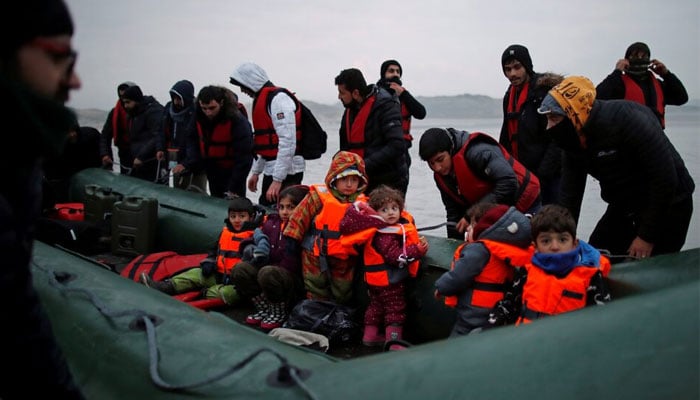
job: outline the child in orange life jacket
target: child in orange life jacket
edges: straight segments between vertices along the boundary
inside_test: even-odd
[[[309,193],[294,211],[284,231],[284,236],[291,241],[287,250],[294,253],[301,253],[303,279],[307,298],[314,299],[333,300],[341,304],[348,304],[352,297],[352,288],[355,266],[358,262],[357,253],[343,246],[340,241],[339,225],[347,207],[357,200],[366,198],[362,194],[368,183],[363,159],[357,154],[346,151],[339,151],[334,156],[325,178],[325,185],[311,185]]]
[[[368,286],[369,303],[364,315],[364,326],[363,343],[367,346],[379,346],[390,340],[403,340],[403,327],[406,317],[405,280],[417,274],[420,258],[426,254],[429,246],[424,237],[419,237],[412,217],[404,208],[404,197],[400,191],[385,185],[380,185],[369,194],[369,205],[358,201],[354,207],[349,207],[340,224],[342,239],[346,244],[363,245],[363,268],[365,280]],[[396,350],[404,347],[394,343],[389,350]]]
[[[171,295],[198,290],[202,290],[204,298],[222,298],[227,305],[235,304],[239,299],[239,295],[230,283],[230,273],[232,269],[242,259],[245,248],[253,243],[252,239],[255,228],[259,226],[263,215],[256,208],[249,199],[242,197],[235,197],[229,202],[228,215],[216,246],[200,264],[200,268],[192,268],[162,281],[154,281],[145,273],[141,273],[141,282],[145,285]]]
[[[254,246],[247,247],[242,261],[238,263],[231,273],[231,282],[240,296],[252,302],[257,311],[246,318],[246,323],[268,330],[280,327],[287,318],[289,306],[295,304],[303,295],[303,282],[301,277],[300,258],[296,256],[289,257],[285,249],[287,241],[283,239],[282,233],[293,211],[310,190],[305,185],[293,185],[285,188],[279,193],[276,211],[268,215],[261,228],[256,228],[253,236]]]
[[[522,280],[522,305],[517,323],[528,323],[535,319],[546,316],[559,314],[583,308],[588,305],[601,305],[611,300],[605,280],[610,270],[610,261],[596,249],[576,237],[576,221],[566,208],[556,205],[546,205],[532,219],[531,224],[535,250],[530,263],[523,267],[526,273]]]
[[[521,266],[529,261],[532,254],[530,228],[530,220],[513,206],[477,203],[466,212],[471,222],[468,228],[468,241],[456,249],[450,271],[443,274],[435,283],[436,290],[435,297],[446,296],[444,304],[457,308],[457,319],[450,336],[453,337],[479,331],[490,326],[488,320],[490,311],[498,301],[504,297],[504,293],[510,288],[514,266]]]

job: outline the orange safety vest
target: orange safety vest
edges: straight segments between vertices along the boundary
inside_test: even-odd
[[[625,89],[624,99],[636,102],[643,105],[647,105],[644,94],[639,84],[626,74],[622,74],[622,79]],[[663,90],[657,78],[650,72],[648,72],[652,85],[656,99],[656,107],[655,112],[659,118],[663,129],[665,127],[665,111]]]
[[[523,288],[522,300],[523,304],[520,316],[515,324],[528,323],[535,319],[546,316],[560,314],[583,308],[587,305],[587,290],[594,275],[600,271],[606,277],[610,269],[610,261],[602,255],[600,261],[600,267],[579,266],[572,269],[570,273],[564,277],[557,277],[530,263],[525,264],[527,272],[527,279]]]
[[[357,154],[361,157],[364,157],[365,137],[365,129],[368,118],[376,99],[376,95],[372,95],[364,101],[354,120],[350,123],[350,112],[346,111],[345,123],[347,140],[348,150]]]
[[[510,145],[511,143],[511,153],[517,160],[518,156],[518,148],[517,137],[520,112],[527,99],[529,88],[529,81],[524,84],[524,85],[517,99],[515,97],[517,91],[516,87],[511,85],[509,92],[509,94],[506,117],[507,119],[507,129]]]
[[[349,234],[341,235],[341,243],[350,251],[356,253],[361,249],[363,253],[363,262],[365,269],[365,279],[368,284],[375,286],[386,286],[390,283],[396,283],[408,276],[416,277],[419,266],[419,260],[415,260],[409,263],[407,268],[402,267],[399,269],[394,266],[386,264],[384,258],[372,245],[372,240],[377,232],[402,235],[402,244],[405,246],[419,243],[419,237],[413,216],[404,209],[401,213],[401,218],[402,222],[379,229],[375,227],[365,229]]]
[[[210,135],[206,135],[199,120],[196,123],[201,153],[207,158],[215,161],[220,168],[226,169],[233,168],[234,164],[234,152],[232,143],[233,139],[231,129],[232,125],[232,121],[228,119],[224,121],[216,124]]]
[[[263,87],[253,102],[254,152],[267,160],[277,159],[278,147],[279,138],[274,128],[273,121],[268,112],[269,104],[275,94],[281,91],[290,96],[295,103],[296,107],[295,115],[296,131],[296,142],[297,144],[295,154],[299,154],[301,139],[301,109],[299,102],[293,94],[286,89],[272,86],[267,87]]]
[[[483,243],[490,253],[490,258],[480,274],[476,276],[470,290],[472,290],[471,305],[484,308],[492,308],[499,300],[503,299],[505,293],[510,287],[509,283],[513,280],[514,267],[522,266],[529,262],[535,249],[531,245],[527,250],[515,246],[491,240],[485,239],[476,241]],[[455,266],[455,262],[461,258],[461,249],[469,243],[465,243],[456,248],[451,265],[452,270]],[[455,307],[457,303],[457,296],[445,296],[445,304],[450,307]]]
[[[252,238],[255,230],[248,230],[240,232],[231,232],[225,225],[219,237],[217,252],[217,271],[225,275],[229,274],[236,264],[241,261],[243,255],[242,255],[240,247],[242,241]]]
[[[323,204],[322,208],[318,214],[313,219],[311,228],[307,234],[313,241],[312,251],[315,256],[330,256],[341,259],[345,259],[358,254],[354,248],[344,245],[340,239],[341,235],[339,227],[342,219],[351,203],[341,203],[330,191],[325,185],[310,185],[310,191],[315,191],[318,195]],[[366,196],[360,195],[357,200],[366,201]]]
[[[378,252],[372,245],[372,240],[370,239],[364,248],[363,257],[365,280],[369,286],[387,286],[402,281],[409,276],[416,277],[419,268],[420,260],[415,260],[411,261],[405,266],[402,265],[397,268],[387,263],[383,255]],[[406,246],[420,244],[418,232],[414,224],[409,222],[396,224],[376,230],[375,234],[380,233],[400,235],[405,253]]]
[[[459,193],[453,192],[444,181],[442,175],[435,173],[434,176],[439,187],[456,202],[465,206],[477,203],[493,189],[493,183],[483,180],[475,175],[469,166],[465,157],[468,145],[475,137],[483,138],[499,147],[502,153],[515,172],[518,183],[514,206],[521,212],[527,212],[538,198],[540,194],[540,183],[538,177],[530,171],[511,155],[496,141],[488,135],[480,132],[470,133],[467,140],[462,147],[452,158],[453,167],[457,182]]]

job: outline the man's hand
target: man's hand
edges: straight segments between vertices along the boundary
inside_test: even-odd
[[[174,168],[173,166],[172,172],[175,176],[176,175],[180,174],[187,169],[186,168],[183,164],[177,164]]]
[[[664,64],[660,61],[656,59],[652,59],[651,62],[650,68],[657,74],[661,76],[663,76],[667,75],[669,71],[668,70]]]
[[[247,184],[249,190],[254,193],[257,192],[257,187],[259,176],[259,174],[254,174],[249,177]]]
[[[654,246],[653,244],[648,242],[637,236],[632,242],[628,250],[628,256],[636,258],[645,258],[650,256]]]
[[[111,168],[113,165],[113,161],[111,157],[107,155],[106,155],[102,157],[102,164],[104,168]]]
[[[615,66],[615,69],[620,70],[618,71],[624,72],[628,69],[629,65],[629,61],[626,59],[621,59],[619,60],[618,60]]]
[[[395,82],[389,82],[390,89],[391,89],[399,96],[402,94],[405,89],[402,86]]]
[[[283,182],[273,181],[269,187],[267,193],[266,192],[266,197],[268,201],[276,203],[278,198],[281,187]]]

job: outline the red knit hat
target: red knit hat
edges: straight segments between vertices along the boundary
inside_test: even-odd
[[[511,208],[506,205],[497,205],[485,213],[477,222],[473,229],[472,235],[474,239],[478,239],[482,232],[486,230],[500,219]]]

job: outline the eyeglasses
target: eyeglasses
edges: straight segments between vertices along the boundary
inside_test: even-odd
[[[67,61],[66,76],[70,77],[73,73],[77,59],[78,53],[68,45],[58,43],[42,38],[36,38],[29,43],[29,45],[39,48],[46,52],[56,63],[66,62]]]

